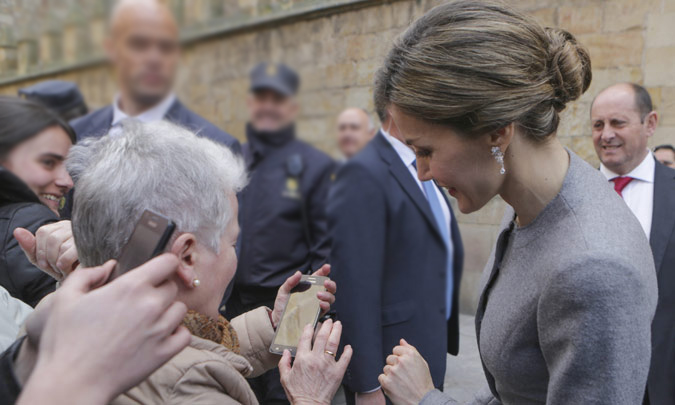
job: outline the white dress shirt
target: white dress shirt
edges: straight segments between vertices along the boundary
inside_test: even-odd
[[[381,131],[387,140],[393,147],[404,164],[408,169],[422,192],[426,196],[422,183],[419,179],[417,174],[417,170],[413,165],[416,159],[415,153],[410,147],[391,135],[382,128]],[[445,220],[444,222],[448,227],[449,242],[452,246],[452,235],[450,225],[451,218],[450,213],[450,209],[439,187],[435,186],[434,189],[441,206]]]
[[[159,121],[163,119],[177,98],[172,92],[163,100],[155,106],[147,110],[136,116],[131,117],[121,110],[119,106],[120,98],[118,94],[113,101],[113,121],[112,119],[110,134],[116,136],[119,132],[119,125],[124,119],[131,118],[146,123]]]
[[[643,161],[632,171],[624,176],[634,178],[631,182],[626,185],[622,192],[623,199],[639,221],[649,240],[651,230],[653,210],[654,186],[655,164],[654,156],[649,151]],[[615,178],[620,176],[601,164],[600,170],[605,177],[610,181]]]

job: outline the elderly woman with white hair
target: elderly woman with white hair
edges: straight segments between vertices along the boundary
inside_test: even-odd
[[[274,367],[280,358],[267,351],[291,290],[300,280],[299,272],[289,278],[279,290],[274,309],[258,308],[228,322],[219,313],[220,301],[238,266],[235,248],[239,231],[237,218],[238,204],[235,194],[247,184],[243,162],[227,149],[175,125],[164,122],[148,124],[127,122],[120,136],[108,136],[95,140],[85,140],[72,148],[66,164],[76,183],[72,227],[80,262],[87,267],[97,266],[119,256],[122,248],[144,210],[149,209],[172,219],[176,224],[176,230],[166,249],[178,258],[179,266],[173,281],[178,285],[177,299],[187,305],[188,311],[183,324],[192,334],[190,345],[140,384],[115,399],[113,404],[144,403],[221,403],[257,404],[257,400],[245,379]],[[320,329],[315,342],[323,345],[320,351],[310,349],[311,331],[305,330],[304,340],[292,369],[288,352],[281,361],[282,377],[290,400],[296,403],[329,403],[338,386],[351,355],[348,347],[339,362],[325,352],[337,352],[342,325],[328,321]],[[334,300],[335,282],[325,281],[326,291],[318,293],[322,309],[326,311]],[[325,266],[315,274],[328,275],[330,268]]]

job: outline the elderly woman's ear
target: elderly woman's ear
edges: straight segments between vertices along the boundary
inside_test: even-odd
[[[181,283],[184,287],[191,288],[195,285],[192,284],[198,279],[195,268],[198,253],[196,247],[196,239],[193,233],[183,233],[177,237],[171,246],[171,252],[178,257],[179,261],[178,271],[176,273]]]

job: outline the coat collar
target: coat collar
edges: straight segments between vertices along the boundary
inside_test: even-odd
[[[10,171],[1,167],[0,168],[0,206],[3,206],[15,203],[41,203],[39,199],[28,186]]]
[[[410,172],[401,159],[394,148],[385,137],[385,135],[380,130],[373,140],[373,144],[380,156],[388,165],[390,171],[405,192],[413,201],[417,207],[422,213],[429,225],[433,228],[436,235],[443,242],[443,237],[440,229],[439,229],[428,202],[422,191],[416,182],[412,177]]]
[[[654,173],[654,190],[653,203],[652,226],[650,236],[650,243],[653,252],[656,269],[658,274],[661,267],[669,239],[675,227],[675,211],[673,207],[675,204],[675,170],[669,168],[657,162],[656,161]]]

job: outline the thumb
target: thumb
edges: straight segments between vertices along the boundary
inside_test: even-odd
[[[90,268],[80,268],[73,272],[65,281],[63,287],[72,290],[83,293],[88,292],[101,286],[106,283],[116,264],[116,260],[110,260],[101,266]]]
[[[35,264],[36,260],[36,238],[31,232],[26,229],[22,228],[16,228],[13,233],[13,235],[28,258],[31,263]]]
[[[293,289],[294,288],[298,285],[301,279],[302,275],[299,271],[297,271],[285,281],[281,287],[279,292],[283,292],[285,294],[290,294]]]
[[[279,362],[278,366],[282,383],[284,382],[291,371],[291,355],[289,350],[284,350],[283,354]]]

